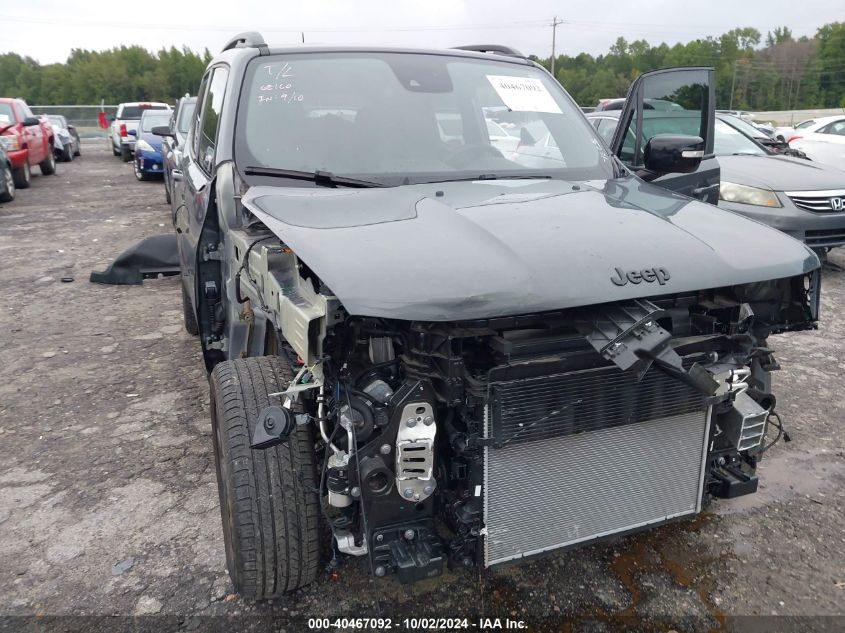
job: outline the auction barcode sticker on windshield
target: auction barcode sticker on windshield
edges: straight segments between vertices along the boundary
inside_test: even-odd
[[[487,78],[506,106],[513,111],[549,113],[561,113],[559,106],[540,79],[523,77],[507,76],[495,76],[487,75]]]

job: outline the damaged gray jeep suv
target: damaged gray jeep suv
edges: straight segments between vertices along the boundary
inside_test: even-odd
[[[630,89],[615,144],[605,145],[564,90],[540,66],[501,46],[432,50],[325,47],[270,49],[256,33],[235,37],[207,68],[181,166],[186,201],[173,216],[180,250],[186,328],[198,335],[210,377],[213,437],[228,568],[237,590],[253,600],[272,597],[312,582],[328,553],[367,557],[372,574],[407,582],[439,575],[445,566],[492,566],[693,515],[712,499],[754,493],[768,424],[780,427],[769,375],[779,366],[766,339],[774,333],[815,328],[819,303],[819,261],[804,245],[780,232],[703,202],[718,195],[718,165],[712,159],[714,112],[712,71],[702,67],[643,74]],[[643,103],[662,102],[674,130],[642,134]]]

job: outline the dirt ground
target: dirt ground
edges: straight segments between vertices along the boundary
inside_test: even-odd
[[[136,182],[130,165],[119,162],[100,141],[84,144],[82,158],[59,166],[56,177],[39,176],[12,204],[0,205],[0,442],[0,630],[42,630],[45,622],[59,623],[59,630],[113,631],[126,621],[155,630],[207,630],[244,624],[290,631],[308,630],[308,617],[386,617],[394,630],[405,630],[401,617],[471,617],[469,629],[481,630],[477,617],[522,619],[533,630],[565,631],[668,630],[845,630],[845,358],[843,354],[845,273],[830,269],[824,272],[822,318],[819,331],[772,337],[783,370],[776,375],[777,405],[794,441],[773,447],[760,467],[762,486],[758,494],[732,501],[719,501],[699,517],[640,534],[498,570],[449,572],[441,579],[404,588],[392,581],[371,581],[360,558],[322,575],[318,583],[285,599],[255,606],[235,596],[226,572],[212,454],[206,380],[197,341],[183,331],[177,277],[126,287],[90,284],[87,277],[140,238],[170,231],[170,216],[161,182]],[[737,616],[835,616],[840,618],[750,618]],[[845,252],[834,252],[830,261],[845,267]],[[127,615],[159,615],[131,620]]]

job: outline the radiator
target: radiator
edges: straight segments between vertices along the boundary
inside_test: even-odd
[[[610,367],[489,384],[485,423],[486,433],[497,445],[485,447],[484,481],[485,562],[488,566],[699,512],[709,429],[709,410],[696,390],[653,368],[638,383],[636,375]]]

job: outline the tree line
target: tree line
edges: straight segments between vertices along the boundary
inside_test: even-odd
[[[203,72],[212,57],[208,50],[198,54],[186,48],[180,50],[174,47],[154,53],[140,46],[122,46],[105,51],[73,50],[65,63],[42,65],[31,58],[12,53],[0,54],[0,96],[24,98],[30,105],[65,105],[99,104],[103,98],[107,104],[136,101],[171,101],[187,93],[196,94]]]
[[[625,96],[632,80],[641,73],[658,68],[696,65],[713,67],[716,71],[716,107],[759,111],[845,107],[845,23],[837,22],[821,26],[812,38],[804,36],[796,39],[788,27],[780,27],[763,37],[760,31],[750,27],[733,29],[716,38],[712,36],[672,46],[664,43],[654,46],[643,40],[629,42],[620,36],[605,55],[594,56],[584,53],[575,56],[561,55],[555,57],[555,75],[580,105],[596,105],[600,99]],[[551,59],[532,58],[549,69]]]
[[[632,80],[643,72],[663,67],[696,65],[713,66],[716,70],[717,107],[765,111],[772,110],[845,107],[845,23],[837,22],[821,26],[813,37],[795,38],[788,27],[780,27],[764,36],[752,27],[734,29],[717,37],[712,36],[670,46],[664,43],[654,46],[643,40],[629,42],[620,36],[605,55],[560,55],[555,58],[555,75],[580,105],[595,105],[599,99],[624,96]],[[31,58],[12,53],[0,54],[0,95],[25,98],[31,105],[96,104],[102,99],[112,104],[128,101],[170,101],[186,93],[196,94],[203,71],[212,57],[207,49],[201,54],[173,47],[153,53],[139,46],[124,46],[105,51],[73,50],[65,63],[42,65]],[[551,60],[532,57],[536,61],[549,68]]]

